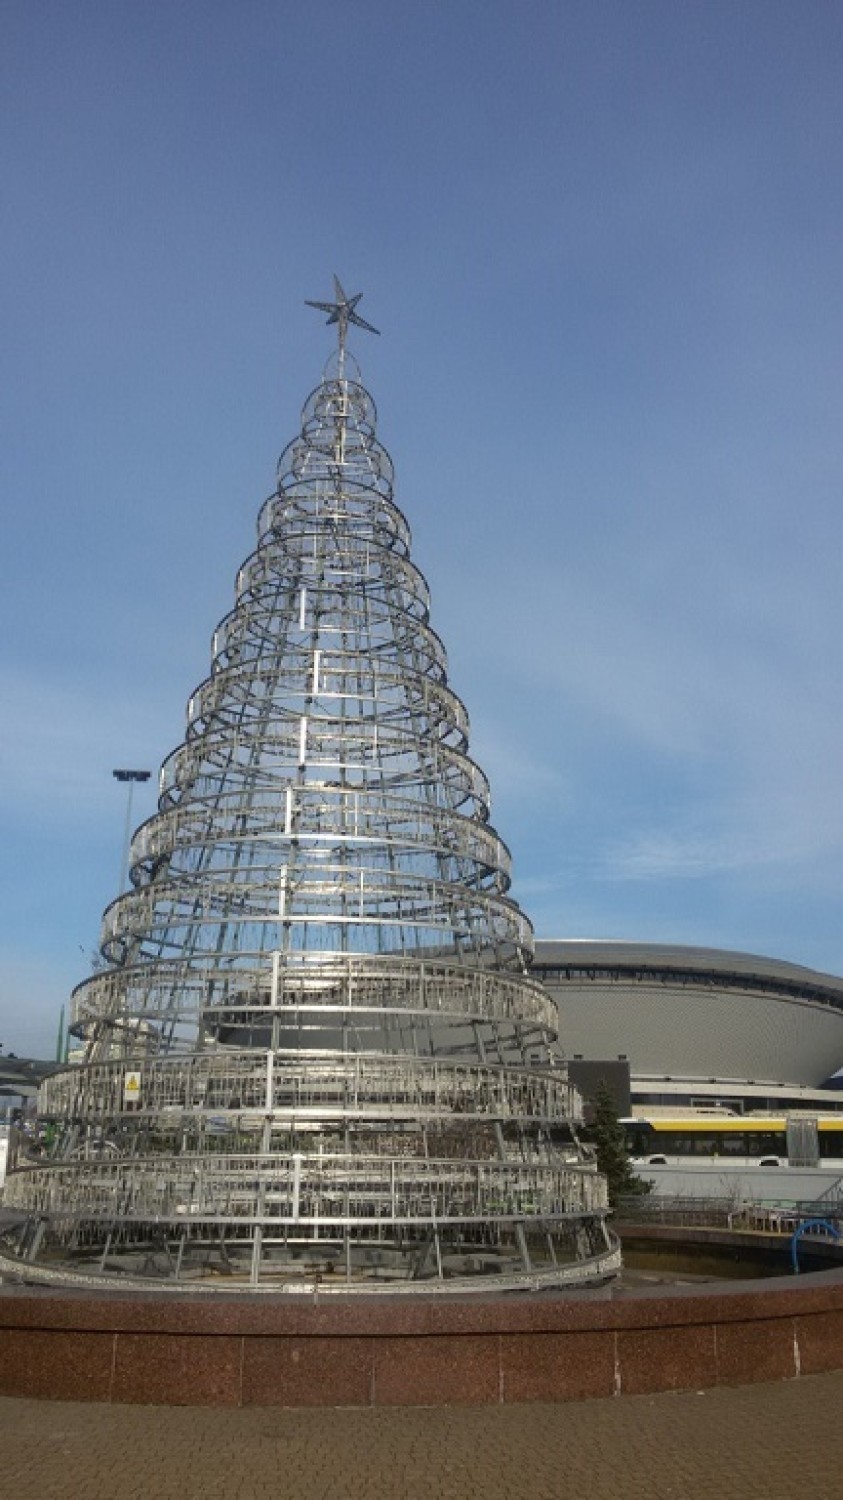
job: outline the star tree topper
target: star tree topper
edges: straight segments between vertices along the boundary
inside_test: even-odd
[[[312,301],[306,298],[306,305],[328,313],[327,324],[338,324],[339,354],[344,355],[348,328],[350,323],[376,335],[380,332],[358,314],[355,309],[363,293],[358,293],[348,299],[338,278],[334,275],[335,302]]]

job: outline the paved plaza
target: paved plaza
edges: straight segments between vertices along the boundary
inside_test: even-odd
[[[435,1409],[223,1409],[120,1406],[0,1399],[1,1494],[9,1500],[217,1500],[389,1500],[522,1500],[783,1500],[837,1500],[843,1493],[843,1372],[783,1383],[557,1405]]]

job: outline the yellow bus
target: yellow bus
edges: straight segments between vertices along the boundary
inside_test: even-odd
[[[674,1116],[630,1118],[623,1120],[627,1150],[634,1166],[660,1165],[681,1166],[693,1161],[721,1161],[743,1166],[816,1166],[843,1171],[843,1116],[771,1115],[720,1116],[678,1113]]]

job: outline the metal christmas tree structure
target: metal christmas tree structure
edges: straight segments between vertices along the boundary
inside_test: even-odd
[[[575,1132],[579,1103],[557,1054],[554,1004],[528,971],[533,929],[508,893],[510,853],[490,824],[488,780],[469,756],[467,711],[448,685],[444,647],[429,623],[428,585],[410,558],[410,529],[393,499],[392,463],[375,435],[376,409],[346,348],[349,324],[369,328],[337,281],[334,302],[316,303],[338,327],[338,349],[303,412],[302,430],[279,461],[277,488],[259,512],[257,548],[238,571],[235,606],[213,634],[211,672],[189,699],[185,740],[162,764],[158,812],[134,832],[128,889],[103,914],[102,967],[74,991],[73,1031],[85,1044],[85,1061],[56,1072],[41,1088],[39,1108],[45,1156],[19,1160],[7,1183],[5,1204],[22,1212],[6,1251],[30,1277],[278,1291],[455,1292],[581,1283],[617,1269],[617,1240],[607,1231],[605,1185]]]

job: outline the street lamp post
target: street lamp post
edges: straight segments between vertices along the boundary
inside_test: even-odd
[[[131,813],[134,787],[135,783],[149,781],[151,773],[145,770],[115,769],[112,774],[117,781],[127,783],[128,787],[124,837],[121,858],[119,892],[124,889],[128,880],[128,863],[131,832]]]

